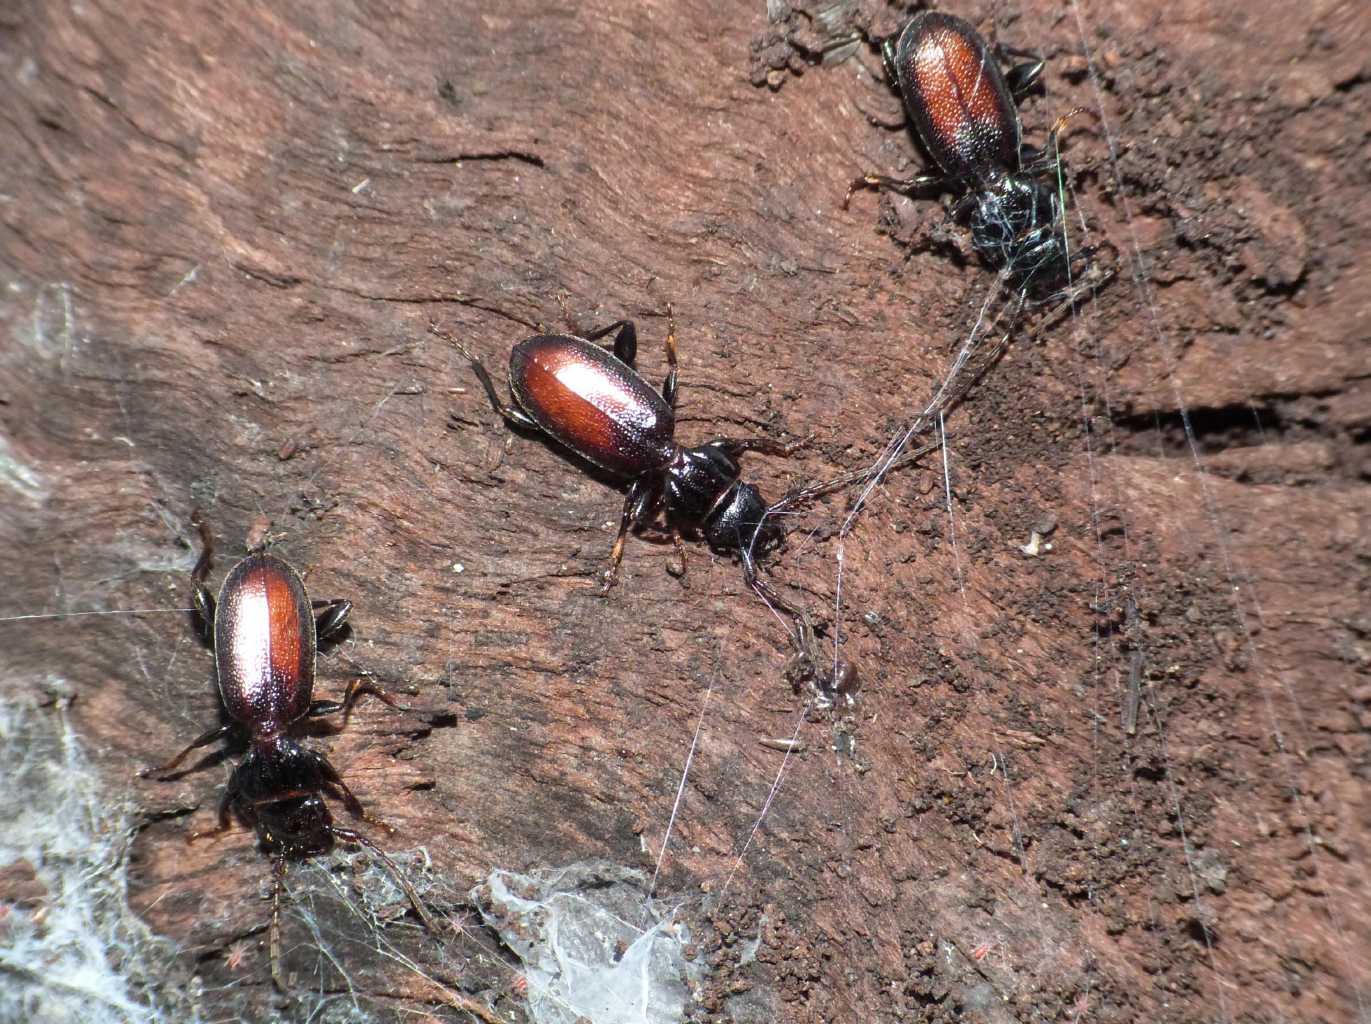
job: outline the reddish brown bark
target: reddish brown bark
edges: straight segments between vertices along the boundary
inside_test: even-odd
[[[775,565],[859,660],[866,689],[853,713],[808,720],[763,824],[738,862],[779,768],[801,704],[782,681],[783,633],[728,562],[693,549],[687,588],[663,571],[671,547],[635,540],[611,598],[596,594],[622,495],[541,441],[509,434],[458,353],[426,331],[435,319],[493,365],[541,323],[561,329],[560,294],[583,327],[626,316],[639,321],[643,371],[656,381],[668,302],[681,328],[680,437],[814,431],[815,445],[795,461],[746,460],[768,494],[863,464],[927,398],[991,286],[988,272],[951,256],[937,203],[842,195],[854,174],[915,165],[893,95],[854,62],[805,65],[791,44],[823,45],[819,22],[767,23],[764,4],[319,6],[24,3],[0,16],[0,132],[3,136],[0,533],[9,565],[0,615],[188,606],[196,506],[233,551],[261,516],[314,595],[354,601],[354,639],[321,664],[320,697],[366,670],[431,711],[407,716],[364,704],[346,734],[318,741],[371,809],[402,829],[389,847],[431,851],[436,911],[460,916],[466,890],[495,866],[519,870],[598,857],[652,870],[706,692],[712,693],[657,892],[685,904],[708,975],[698,1016],[722,1020],[1352,1020],[1369,988],[1366,433],[1371,424],[1366,122],[1368,14],[1357,6],[1102,2],[1080,7],[1108,121],[1073,122],[1067,153],[1093,238],[1119,250],[1117,279],[1094,304],[1011,349],[950,420],[954,523],[949,523],[940,464],[894,476],[841,547],[833,534],[842,500],[822,504]],[[182,994],[198,974],[204,1019],[261,1018],[275,999],[263,960],[265,859],[245,834],[186,850],[184,832],[211,819],[224,768],[161,784],[133,775],[216,722],[210,660],[180,614],[0,622],[8,699],[34,703],[59,680],[106,781],[147,815],[132,850],[133,907],[182,948],[161,985]],[[1055,59],[1024,117],[1032,141],[1072,106],[1097,107],[1073,13],[1035,2],[957,11]],[[357,996],[383,1020],[417,1008],[452,1018],[436,988],[362,944],[349,950]],[[521,1019],[509,970],[401,928],[394,939],[429,972]],[[899,14],[857,8],[852,21],[891,32]],[[1019,548],[1049,521],[1051,550],[1029,558]],[[341,912],[319,926],[341,942],[353,918]],[[840,550],[843,618],[832,623]]]

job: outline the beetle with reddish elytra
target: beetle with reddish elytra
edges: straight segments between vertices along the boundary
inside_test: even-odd
[[[542,432],[599,468],[630,481],[602,590],[614,585],[628,532],[649,522],[664,510],[678,559],[672,575],[685,575],[683,535],[700,535],[713,550],[739,556],[747,584],[764,602],[791,619],[791,635],[796,651],[785,673],[795,687],[810,682],[821,703],[856,690],[858,674],[852,665],[839,661],[830,672],[820,672],[814,630],[807,612],[787,602],[759,573],[757,558],[776,549],[784,539],[781,515],[791,506],[854,482],[856,474],[790,491],[780,502],[768,504],[754,485],[742,481],[739,458],[746,450],[789,456],[809,439],[786,443],[768,438],[718,438],[687,448],[675,440],[675,406],[678,372],[674,322],[670,316],[665,346],[669,371],[659,394],[636,370],[637,332],[633,321],[620,320],[582,336],[541,334],[516,344],[510,353],[509,384],[512,403],[501,400],[489,371],[464,345],[432,324],[430,331],[455,346],[472,365],[495,411],[513,426]],[[597,341],[612,334],[612,352]],[[898,460],[901,464],[921,455],[922,451]]]
[[[259,549],[251,552],[227,574],[216,600],[204,583],[212,561],[212,537],[198,512],[191,519],[199,529],[204,549],[191,575],[195,585],[194,606],[203,640],[214,650],[220,697],[231,721],[200,736],[166,763],[139,773],[165,780],[192,751],[246,730],[250,745],[246,758],[235,767],[219,807],[218,828],[188,834],[187,842],[230,831],[234,814],[255,831],[275,860],[269,945],[273,982],[284,991],[280,962],[280,901],[287,860],[328,852],[337,841],[366,848],[389,868],[425,926],[436,933],[434,923],[414,890],[391,859],[372,840],[354,830],[335,825],[323,795],[338,797],[352,816],[393,833],[394,828],[370,817],[325,756],[304,746],[289,734],[297,723],[342,711],[344,729],[356,701],[367,692],[400,711],[405,709],[388,692],[366,679],[353,680],[341,701],[313,700],[313,685],[319,644],[337,638],[345,628],[352,605],[344,600],[310,601],[299,573],[287,561]]]
[[[1055,298],[1088,268],[1091,251],[1069,249],[1060,196],[1044,178],[1057,170],[1056,141],[1061,128],[1078,110],[1061,117],[1050,132],[1047,150],[1041,151],[1023,143],[1017,102],[1039,82],[1046,62],[1036,57],[1003,73],[986,43],[967,21],[938,11],[917,12],[898,35],[881,41],[883,64],[891,85],[900,91],[906,113],[938,171],[901,179],[870,173],[851,183],[843,206],[858,188],[871,187],[913,193],[942,189],[959,194],[951,209],[954,219],[968,223],[973,249],[988,265],[1002,271],[1011,285],[1040,302]],[[1030,58],[1029,52],[998,46],[997,53]]]

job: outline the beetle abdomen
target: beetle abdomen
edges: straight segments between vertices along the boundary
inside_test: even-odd
[[[947,175],[968,179],[981,179],[990,168],[1018,169],[1021,134],[1016,106],[994,57],[969,23],[957,17],[936,12],[924,12],[915,16],[901,33],[895,52],[895,67],[907,109],[926,148]]]
[[[634,477],[665,465],[675,455],[673,412],[660,395],[644,379],[601,346],[570,336],[541,335],[519,343],[510,354],[510,388],[518,403],[543,430],[586,459],[616,474]]]
[[[222,699],[231,717],[249,725],[262,722],[289,722],[305,714],[311,701],[314,671],[315,625],[309,599],[298,573],[284,561],[269,554],[255,554],[240,561],[224,581],[217,604],[214,625],[216,662]]]

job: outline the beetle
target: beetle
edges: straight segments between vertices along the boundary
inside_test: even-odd
[[[1045,177],[1056,168],[1056,141],[1059,131],[1076,110],[1059,119],[1050,134],[1046,152],[1024,144],[1017,104],[1041,79],[1046,62],[1025,51],[997,46],[997,54],[1034,58],[1002,72],[985,41],[967,21],[940,11],[917,12],[897,36],[884,39],[881,46],[884,68],[891,85],[900,91],[907,115],[938,171],[901,179],[870,173],[852,182],[843,206],[858,188],[869,187],[912,193],[941,188],[959,194],[951,209],[953,218],[968,223],[973,248],[986,264],[1003,271],[1012,285],[1042,301],[1055,297],[1070,279],[1077,259],[1088,260],[1089,250],[1073,253],[1068,246],[1060,197]]]
[[[674,439],[678,368],[674,320],[670,318],[665,344],[668,372],[659,393],[636,371],[637,331],[634,322],[622,319],[582,336],[541,334],[514,345],[509,360],[509,402],[502,400],[488,370],[465,346],[432,323],[429,331],[455,346],[471,364],[494,410],[513,426],[542,432],[601,470],[630,481],[601,591],[606,593],[616,581],[628,531],[647,524],[664,510],[678,560],[670,571],[680,578],[685,572],[683,535],[700,535],[713,550],[739,557],[747,585],[769,605],[789,617],[796,654],[786,672],[795,685],[817,674],[816,642],[808,613],[787,602],[759,573],[757,559],[779,547],[785,534],[778,515],[797,500],[798,491],[769,506],[756,486],[741,480],[740,456],[749,451],[788,456],[809,442],[807,438],[788,443],[769,438],[717,438],[689,448]],[[821,698],[855,686],[856,671],[840,662],[833,678],[815,684]],[[803,497],[824,492],[822,487],[805,489]],[[596,344],[612,335],[610,345]]]
[[[168,762],[139,774],[166,780],[193,750],[246,731],[249,743],[247,756],[235,767],[219,806],[217,829],[188,833],[187,843],[229,832],[234,815],[255,831],[274,859],[270,953],[273,982],[285,990],[280,968],[280,901],[287,861],[326,852],[337,842],[364,847],[389,867],[427,929],[436,931],[428,912],[392,860],[367,835],[336,825],[323,798],[326,793],[340,799],[351,816],[394,833],[394,828],[369,816],[326,756],[303,745],[291,733],[305,720],[342,712],[344,729],[357,699],[368,693],[397,709],[404,710],[389,693],[365,678],[350,682],[342,701],[312,699],[319,646],[337,640],[346,628],[352,605],[345,600],[310,601],[299,573],[286,561],[261,549],[253,550],[226,575],[216,600],[204,583],[211,566],[213,546],[209,528],[196,512],[191,522],[199,528],[203,548],[193,572],[195,616],[201,637],[214,652],[219,692],[228,722],[201,735]]]

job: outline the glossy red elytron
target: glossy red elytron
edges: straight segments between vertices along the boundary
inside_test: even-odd
[[[973,180],[992,167],[1018,167],[1022,134],[1016,105],[998,64],[979,35],[963,19],[937,12],[920,12],[905,26],[893,50],[893,69],[906,99],[908,112],[928,152],[949,176]]]
[[[523,341],[512,349],[509,368],[511,391],[517,402],[544,431],[599,466],[621,476],[634,476],[666,466],[676,454],[674,414],[660,394],[635,372],[601,346],[573,336],[541,335]]]
[[[285,561],[268,553],[252,554],[238,562],[222,583],[213,622],[215,656],[221,695],[229,715],[258,732],[280,727],[303,716],[310,706],[315,672],[316,626],[310,602],[299,574]]]

